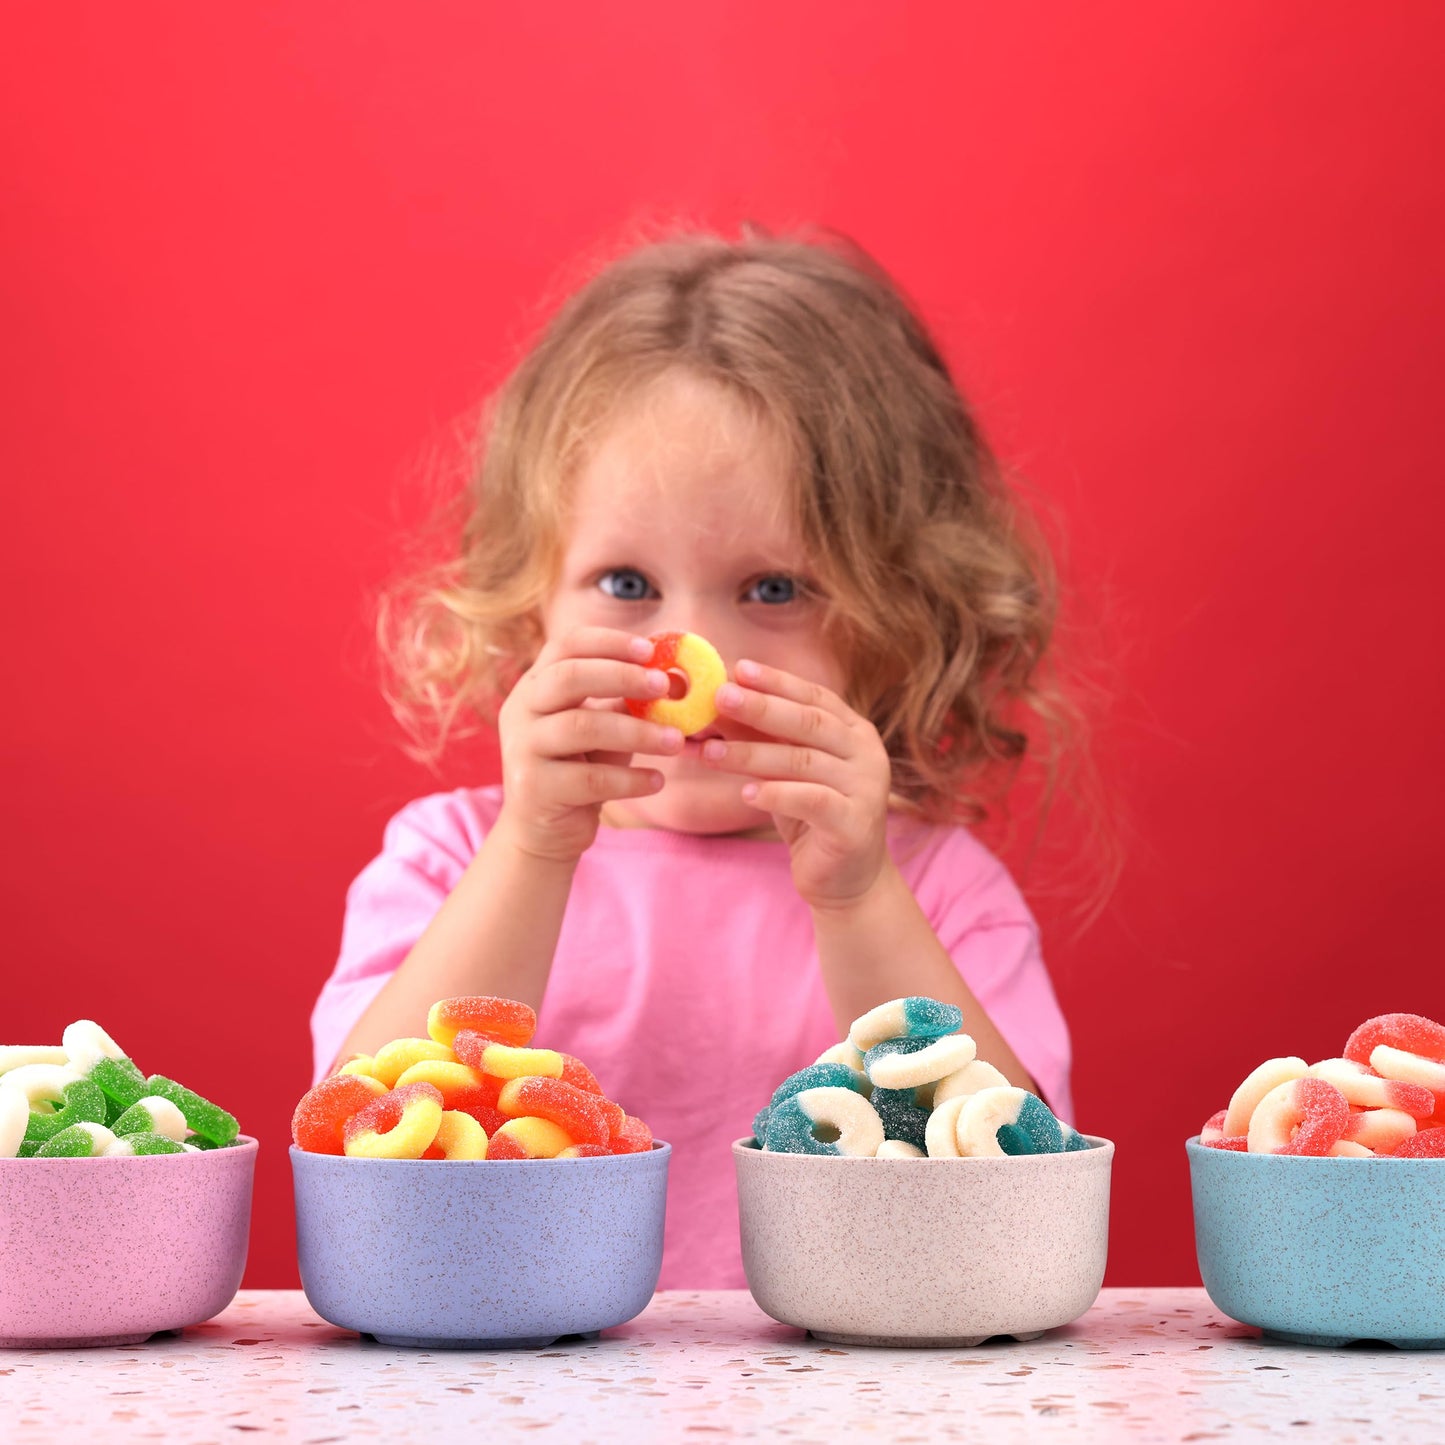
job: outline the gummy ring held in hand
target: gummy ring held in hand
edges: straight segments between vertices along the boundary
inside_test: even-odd
[[[885,1138],[883,1122],[869,1101],[850,1088],[838,1086],[824,1086],[803,1090],[787,1098],[770,1110],[765,1147],[774,1152],[874,1157]]]
[[[439,1130],[443,1111],[441,1094],[434,1086],[420,1082],[399,1087],[375,1099],[348,1120],[344,1130],[344,1150],[347,1156],[372,1158],[417,1159],[433,1144]]]
[[[686,737],[697,733],[717,718],[716,695],[718,689],[726,680],[726,669],[719,654],[711,644],[697,634],[676,632],[653,634],[654,652],[651,666],[683,680],[686,691],[678,698],[667,696],[652,700],[626,699],[628,713],[661,725],[677,727]]]
[[[1260,1100],[1249,1122],[1247,1152],[1323,1156],[1341,1139],[1349,1119],[1349,1105],[1340,1090],[1323,1079],[1302,1077],[1276,1085]]]

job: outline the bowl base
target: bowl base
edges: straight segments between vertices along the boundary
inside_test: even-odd
[[[811,1329],[807,1332],[815,1339],[829,1343],[866,1347],[941,1348],[973,1348],[991,1339],[1012,1339],[1023,1343],[1040,1337],[1045,1331],[992,1332],[984,1334],[957,1336],[898,1336],[854,1334]]]
[[[534,1349],[550,1346],[562,1340],[587,1342],[597,1340],[599,1331],[558,1335],[552,1334],[533,1337],[521,1337],[494,1339],[472,1338],[422,1337],[364,1332],[362,1337],[388,1346],[434,1350],[497,1350]]]
[[[1445,1350],[1445,1338],[1425,1339],[1396,1339],[1384,1337],[1349,1335],[1327,1335],[1293,1332],[1264,1327],[1261,1332],[1266,1338],[1292,1344],[1329,1348],[1341,1348],[1360,1342],[1386,1344],[1402,1350]]]
[[[0,1348],[21,1349],[64,1349],[130,1346],[146,1342],[157,1332],[149,1330],[137,1333],[84,1337],[52,1337],[46,1338],[24,1337],[0,1337]]]

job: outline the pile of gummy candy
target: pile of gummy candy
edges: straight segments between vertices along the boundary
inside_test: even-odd
[[[816,1062],[785,1079],[753,1121],[754,1137],[766,1151],[885,1158],[991,1157],[1072,1152],[1090,1147],[1082,1135],[1058,1119],[1037,1095],[1011,1085],[999,1070],[976,1057],[975,1040],[961,1032],[963,1013],[955,1006],[925,997],[907,997],[879,1005],[853,1022],[847,1039],[824,1052]]]
[[[569,1054],[530,1046],[536,1026],[535,1012],[522,1002],[486,996],[466,996],[437,1001],[427,1015],[428,1038],[401,1038],[384,1045],[374,1056],[358,1055],[303,1095],[291,1121],[294,1145],[307,1152],[387,1159],[505,1160],[594,1157],[648,1152],[654,1144],[649,1126],[609,1099],[587,1066]]]
[[[1214,1114],[1202,1127],[1200,1143],[1217,1149],[1296,1156],[1445,1158],[1445,1026],[1421,1015],[1398,1013],[1369,1018],[1351,1033],[1341,1056],[1309,1065],[1299,1056],[1271,1058],[1252,1071],[1236,1089],[1227,1108]]]
[[[96,1022],[80,1019],[65,1028],[60,1046],[0,1045],[0,1157],[83,1158],[104,1156],[176,1154],[227,1147],[237,1140],[238,1122],[234,1116],[168,1077],[157,1074],[147,1077]]]

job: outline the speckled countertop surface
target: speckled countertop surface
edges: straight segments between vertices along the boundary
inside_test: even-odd
[[[0,1438],[10,1445],[87,1441],[228,1442],[253,1434],[320,1445],[376,1440],[508,1440],[552,1436],[572,1442],[768,1439],[835,1445],[847,1440],[1012,1442],[1081,1438],[1138,1442],[1280,1439],[1340,1442],[1445,1441],[1445,1356],[1360,1346],[1337,1351],[1272,1344],[1218,1314],[1199,1289],[1114,1290],[1076,1324],[1029,1343],[995,1342],[970,1350],[847,1349],[823,1345],[762,1315],[746,1293],[664,1293],[634,1322],[590,1342],[562,1342],[545,1350],[489,1353],[422,1352],[377,1346],[319,1320],[299,1292],[244,1291],[229,1309],[208,1324],[137,1347],[59,1352],[0,1350]]]

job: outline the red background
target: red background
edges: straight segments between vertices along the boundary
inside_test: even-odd
[[[1433,932],[1440,852],[1441,342],[1445,329],[1440,8],[1309,3],[880,6],[860,3],[568,6],[199,6],[176,3],[12,7],[0,73],[4,197],[3,579],[5,1039],[51,1041],[74,1015],[96,1016],[142,1061],[230,1104],[263,1142],[249,1284],[295,1282],[285,1146],[289,1111],[308,1080],[307,1012],[336,950],[344,891],[396,806],[440,783],[404,758],[378,691],[368,611],[455,444],[455,422],[505,370],[549,297],[639,219],[822,221],[852,232],[894,271],[941,333],[997,444],[1058,517],[1079,632],[1108,691],[1099,755],[1128,850],[1125,874],[1104,918],[1075,938],[1051,893],[1037,898],[1054,974],[1076,1034],[1079,1122],[1119,1141],[1111,1283],[1195,1281],[1183,1140],[1263,1056],[1332,1054],[1367,1013],[1445,1008]],[[490,755],[442,781],[491,780]]]

